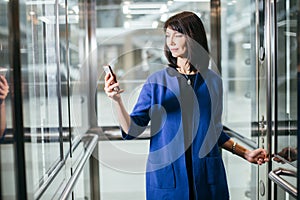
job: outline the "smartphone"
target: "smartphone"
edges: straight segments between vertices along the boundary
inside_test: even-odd
[[[117,83],[116,75],[115,74],[112,69],[110,65],[107,65],[103,66],[103,68],[106,74],[110,74],[113,78],[115,83]],[[118,92],[120,91],[120,89],[118,86],[113,89]]]
[[[0,68],[0,75],[5,76],[6,76],[6,74],[8,70],[7,68],[1,67]]]

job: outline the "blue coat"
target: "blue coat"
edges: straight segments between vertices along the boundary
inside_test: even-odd
[[[123,139],[133,139],[143,132],[150,122],[150,148],[147,162],[146,181],[146,195],[148,200],[161,200],[165,199],[176,200],[189,200],[189,194],[188,177],[186,167],[185,151],[187,147],[184,143],[184,132],[189,132],[191,139],[192,163],[195,198],[201,200],[224,200],[229,199],[228,189],[225,171],[222,159],[219,151],[219,147],[230,138],[222,131],[221,117],[222,111],[222,83],[221,79],[217,74],[210,70],[197,74],[194,82],[193,89],[190,89],[190,93],[185,93],[190,87],[187,83],[186,79],[173,68],[168,67],[153,74],[148,78],[141,91],[136,104],[131,114],[131,125],[128,134],[123,133]],[[183,120],[183,111],[188,111],[187,115],[188,123]]]

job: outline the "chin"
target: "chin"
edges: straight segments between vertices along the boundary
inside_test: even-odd
[[[179,57],[179,55],[174,53],[172,53],[172,56],[175,58]]]

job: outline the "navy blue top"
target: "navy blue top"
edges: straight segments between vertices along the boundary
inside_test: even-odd
[[[179,79],[179,85],[181,93],[181,97],[182,105],[186,105],[188,106],[182,106],[182,118],[184,129],[184,137],[185,147],[186,151],[185,152],[186,168],[188,177],[189,189],[189,200],[194,200],[195,198],[195,193],[193,185],[194,185],[193,175],[192,156],[192,151],[191,147],[192,139],[192,134],[190,129],[189,131],[189,124],[188,122],[192,121],[193,111],[192,107],[188,105],[193,105],[193,98],[188,98],[193,95],[188,93],[190,93],[190,92],[194,93],[195,91],[190,89],[193,89],[194,83],[196,78],[196,74],[190,75],[181,74],[187,79],[187,85],[184,80]]]

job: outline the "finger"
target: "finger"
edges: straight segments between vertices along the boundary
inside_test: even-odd
[[[107,86],[111,85],[111,81],[113,80],[109,79],[112,77],[108,74],[106,74],[105,77],[105,87],[109,87]]]
[[[124,92],[120,90],[121,91],[114,91],[110,92],[106,95],[109,95],[107,96],[113,98],[118,95],[120,95],[120,93]]]
[[[112,76],[110,74],[106,74],[105,77],[105,81],[109,81],[107,80]]]
[[[106,86],[104,89],[107,94],[114,92],[113,87],[109,86]]]
[[[111,90],[115,90],[116,87],[119,87],[119,83],[113,83],[107,87],[111,89]]]
[[[120,85],[117,83],[115,83],[111,85],[106,85],[108,86],[104,87],[105,92],[108,93],[112,93],[117,92],[115,93],[119,93],[121,92],[114,89]]]
[[[106,93],[110,92],[108,87],[104,87],[104,89],[105,93]]]
[[[260,154],[264,157],[268,157],[268,154],[266,150],[264,149],[262,149]]]
[[[4,95],[0,94],[0,99],[3,100],[6,98],[6,95]]]
[[[9,93],[9,89],[6,87],[1,87],[0,85],[0,94],[5,95],[7,95]]]
[[[106,77],[108,78],[105,82],[106,86],[109,87],[109,86],[114,84],[115,82],[114,83],[114,78],[111,76]]]
[[[264,162],[269,162],[269,158],[267,156],[265,159],[264,157]]]
[[[125,90],[124,89],[120,89],[120,90],[116,92],[119,94],[120,94],[124,92]]]
[[[6,86],[8,85],[6,78],[2,75],[0,75],[1,82]]]
[[[6,89],[0,89],[0,94],[6,96],[7,95],[9,91]]]
[[[108,82],[114,83],[114,78],[115,77],[111,76],[111,74],[106,74],[105,77],[105,81]]]

